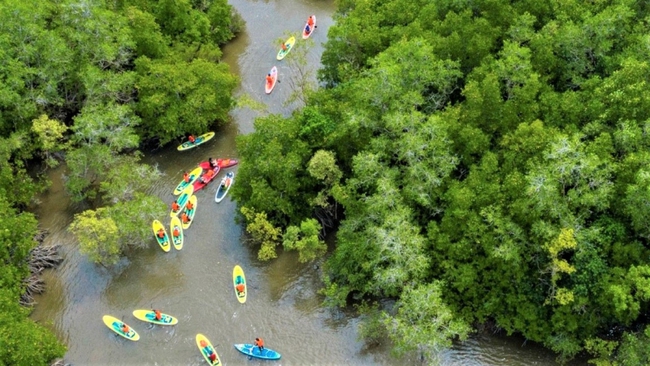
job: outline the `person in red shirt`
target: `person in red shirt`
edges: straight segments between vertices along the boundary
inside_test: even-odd
[[[210,353],[209,357],[210,361],[214,364],[214,363],[216,360],[216,353],[212,352],[213,353]]]
[[[241,283],[236,286],[236,289],[238,293],[239,294],[243,293],[245,289],[245,286]]]
[[[286,52],[288,49],[285,43],[283,41],[281,45],[282,51]]]
[[[180,236],[180,232],[178,228],[179,227],[174,227],[173,234],[174,237],[176,238]]]
[[[153,311],[155,314],[155,320],[160,321],[162,318],[162,314],[160,310],[154,309]]]
[[[181,216],[181,219],[182,223],[186,224],[190,222],[190,219],[188,215],[187,215],[184,211]]]
[[[273,77],[272,79],[270,72],[266,77],[266,81],[269,86],[273,84]]]
[[[313,16],[309,16],[308,20],[308,24],[312,29],[314,25],[314,21]]]
[[[164,229],[160,228],[157,233],[158,237],[162,239],[163,237],[164,239],[165,233]]]
[[[187,212],[188,211],[193,210],[194,206],[191,201],[187,200],[189,201],[187,202],[185,207]]]
[[[185,183],[189,183],[190,179],[189,174],[186,172],[184,172],[183,177],[183,179]]]
[[[194,136],[193,135],[189,135],[188,139],[190,143],[195,143],[196,140]]]
[[[128,334],[130,332],[130,328],[128,327],[129,326],[123,323],[121,329],[124,334]]]
[[[171,207],[172,211],[177,211],[181,208],[180,207],[177,202],[176,200],[172,203]]]
[[[259,350],[261,354],[264,349],[264,342],[262,338],[255,338],[255,347],[256,345],[259,349]]]

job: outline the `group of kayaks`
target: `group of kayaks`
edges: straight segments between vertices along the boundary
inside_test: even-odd
[[[278,74],[277,66],[273,66],[268,74],[272,79],[265,81],[265,90],[266,94],[270,94],[274,88],[277,82]],[[311,15],[306,22],[303,28],[302,33],[302,38],[305,39],[309,38],[315,29],[316,27],[316,15]],[[291,50],[294,46],[296,42],[296,38],[293,35],[284,42],[285,48],[280,49],[276,56],[277,60],[282,60]],[[310,19],[312,24],[310,26]]]
[[[213,161],[209,161],[201,162],[195,169],[188,173],[188,180],[182,179],[173,192],[174,195],[178,196],[175,200],[176,205],[172,204],[170,212],[170,228],[171,238],[162,222],[156,219],[152,224],[152,229],[156,240],[163,251],[169,252],[172,244],[176,250],[182,250],[184,242],[184,236],[183,231],[189,229],[193,221],[197,207],[198,199],[195,193],[202,189],[216,177],[220,170],[234,166],[238,163],[238,159],[218,159]],[[234,172],[228,172],[222,179],[215,194],[215,202],[219,203],[223,200],[234,182]],[[181,220],[181,217],[186,217],[186,220]],[[161,237],[159,233],[163,234]]]
[[[114,332],[120,336],[132,341],[138,341],[140,337],[139,333],[134,329],[123,321],[110,315],[104,315],[102,319],[105,325]],[[178,324],[178,318],[168,314],[160,313],[159,319],[156,318],[156,310],[151,310],[139,309],[133,311],[133,316],[142,321],[160,325],[174,325]],[[281,354],[273,350],[265,348],[261,349],[252,344],[246,343],[233,345],[240,352],[248,356],[262,359],[273,360],[281,359]],[[205,335],[198,333],[195,338],[197,346],[208,363],[212,365],[220,365],[221,361],[213,345]],[[243,270],[239,265],[235,265],[232,274],[233,284],[235,295],[238,301],[243,304],[247,298],[247,285],[245,275]]]

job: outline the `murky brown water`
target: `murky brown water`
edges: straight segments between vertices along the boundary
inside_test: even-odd
[[[386,345],[369,349],[356,339],[358,319],[351,313],[329,310],[321,307],[322,297],[316,293],[321,285],[316,264],[300,265],[294,253],[281,253],[275,261],[260,263],[256,258],[256,249],[243,240],[241,226],[234,222],[235,205],[228,197],[220,204],[214,203],[215,182],[196,194],[199,200],[195,222],[187,231],[183,250],[164,253],[152,239],[149,248],[128,253],[129,259],[110,269],[94,265],[79,253],[74,239],[66,230],[74,214],[83,210],[84,206],[71,204],[64,193],[61,178],[65,167],[51,171],[52,188],[40,197],[41,204],[34,208],[42,228],[51,231],[45,243],[63,243],[64,262],[58,269],[45,273],[47,293],[38,297],[33,319],[49,325],[68,346],[65,361],[74,365],[201,365],[206,363],[195,346],[195,333],[203,333],[211,340],[225,365],[382,365],[415,364],[414,360],[392,358]],[[286,60],[276,61],[277,39],[286,39],[288,32],[300,32],[308,15],[317,14],[318,27],[311,37],[314,43],[307,56],[315,72],[335,7],[334,1],[306,0],[230,0],[247,22],[245,31],[224,49],[225,60],[242,79],[238,95],[246,94],[267,106],[265,113],[242,107],[232,111],[233,124],[217,131],[215,139],[203,146],[181,153],[171,146],[149,154],[145,160],[158,166],[166,175],[149,190],[171,204],[173,191],[183,172],[210,157],[237,157],[234,140],[237,134],[252,132],[254,118],[262,113],[290,114],[294,106],[284,104],[292,91],[289,82],[279,83],[271,95],[263,94],[264,76],[273,65],[278,65],[280,80],[288,80],[290,69]],[[555,356],[537,345],[522,345],[523,340],[509,337],[477,336],[451,350],[441,353],[439,362],[444,365],[552,365]],[[233,343],[250,343],[257,336],[263,337],[268,347],[283,353],[280,361],[249,360],[234,349]],[[131,313],[133,309],[156,307],[179,318],[179,324],[171,327],[150,326],[135,319]],[[141,334],[140,342],[132,342],[116,336],[100,320],[105,313],[122,318]],[[231,273],[235,263],[243,266],[250,288],[247,302],[243,305],[236,302],[231,283]]]

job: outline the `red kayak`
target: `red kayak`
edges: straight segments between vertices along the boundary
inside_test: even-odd
[[[237,159],[216,159],[219,168],[223,169],[231,167],[239,163]],[[210,162],[209,161],[206,161],[199,163],[199,167],[200,167],[207,170],[211,168]]]
[[[213,174],[211,175],[207,174],[209,170],[205,172],[202,176],[193,183],[194,191],[195,192],[203,188],[209,183],[216,177],[220,170],[220,167],[217,167],[212,170]]]

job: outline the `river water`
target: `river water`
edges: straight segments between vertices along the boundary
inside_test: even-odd
[[[237,207],[228,197],[219,204],[214,203],[215,182],[198,193],[197,213],[194,223],[187,231],[183,250],[164,253],[154,241],[145,249],[132,251],[116,266],[108,269],[91,263],[79,253],[74,239],[67,229],[74,214],[85,210],[84,204],[72,204],[65,195],[62,179],[66,167],[60,167],[50,172],[52,187],[38,198],[39,204],[32,209],[38,216],[41,228],[51,232],[44,244],[62,244],[63,263],[59,268],[45,272],[47,292],[39,296],[32,318],[50,327],[69,348],[64,361],[73,365],[205,365],[204,361],[195,344],[195,334],[202,333],[210,339],[225,365],[384,365],[419,364],[413,359],[396,359],[390,355],[388,343],[369,348],[357,340],[358,319],[352,311],[324,309],[318,290],[321,286],[319,263],[299,264],[295,253],[280,253],[278,258],[269,262],[259,262],[256,258],[257,248],[244,241],[242,226],[233,220]],[[265,113],[290,114],[296,104],[285,104],[291,93],[290,73],[296,70],[289,66],[290,53],[282,62],[275,59],[280,39],[286,39],[290,32],[299,33],[308,15],[316,14],[318,27],[312,35],[313,44],[307,53],[309,68],[314,78],[335,8],[333,0],[230,0],[246,21],[245,31],[224,48],[224,60],[242,80],[237,96],[246,96],[264,105],[266,109],[240,107],[231,112],[233,123],[216,131],[215,140],[180,154],[173,145],[147,154],[145,162],[156,165],[166,175],[151,186],[149,193],[157,195],[168,203],[173,200],[172,191],[181,178],[182,170],[189,170],[209,157],[236,158],[235,136],[252,132],[254,118]],[[479,335],[440,354],[438,363],[445,365],[554,365],[555,356],[541,347],[513,337]],[[283,354],[281,361],[249,360],[233,348],[233,343],[251,343],[256,336],[264,338],[267,346]],[[171,327],[154,326],[138,321],[131,314],[134,309],[149,309],[154,307],[179,318],[179,324]],[[137,343],[115,336],[100,320],[105,313],[122,319],[140,333],[141,338]],[[249,285],[248,301],[242,305],[235,300],[231,280],[232,269],[237,263],[244,269]],[[264,77],[273,65],[278,66],[280,82],[270,96],[263,93]],[[165,224],[169,218],[160,218]]]

